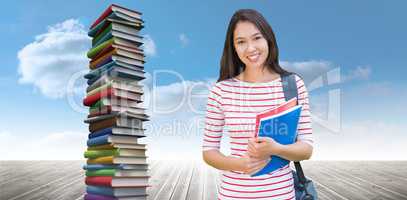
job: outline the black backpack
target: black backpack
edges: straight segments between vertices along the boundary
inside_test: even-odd
[[[294,163],[296,171],[292,171],[294,180],[294,184],[296,197],[296,200],[316,200],[318,199],[316,189],[311,179],[306,178],[302,169],[301,165],[299,161],[295,161]],[[285,98],[286,102],[287,101],[295,97],[297,97],[297,105],[298,103],[298,93],[295,76],[297,74],[291,73],[286,75],[281,75],[283,90]]]

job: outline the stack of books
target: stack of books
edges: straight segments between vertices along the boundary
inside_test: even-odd
[[[84,105],[89,107],[89,114],[85,122],[89,124],[89,133],[87,144],[87,149],[83,155],[87,160],[87,164],[83,167],[86,171],[86,193],[83,199],[90,200],[139,200],[147,198],[148,177],[148,166],[146,154],[146,145],[139,142],[140,138],[145,137],[143,123],[149,119],[141,105],[142,101],[143,87],[138,82],[144,79],[144,52],[140,47],[143,43],[142,38],[139,34],[144,22],[141,18],[141,13],[113,4],[107,8],[99,18],[93,23],[88,34],[92,39],[92,46],[87,55],[91,60],[89,66],[90,72],[85,75],[88,85],[86,96],[83,101]]]

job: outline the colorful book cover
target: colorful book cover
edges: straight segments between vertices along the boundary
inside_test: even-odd
[[[256,131],[258,137],[269,137],[273,139],[277,142],[281,144],[291,144],[295,142],[297,134],[297,129],[302,106],[296,104],[296,97],[279,106],[275,108],[260,114],[256,118]],[[278,156],[272,155],[271,159],[267,165],[262,169],[256,173],[251,176],[257,176],[270,173],[287,165],[289,161],[285,159]]]

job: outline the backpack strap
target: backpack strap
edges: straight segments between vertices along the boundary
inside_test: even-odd
[[[298,93],[296,81],[295,76],[297,74],[293,73],[292,73],[285,75],[281,75],[282,83],[283,90],[285,99],[287,101],[295,97],[297,97],[297,105],[298,103]],[[294,163],[298,178],[300,183],[304,184],[306,183],[306,179],[300,163],[299,161],[294,161]]]

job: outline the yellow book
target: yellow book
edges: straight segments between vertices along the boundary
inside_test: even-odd
[[[117,149],[111,144],[104,144],[106,145],[101,145],[90,147],[87,148],[88,152],[90,150],[110,150]]]
[[[88,159],[87,162],[87,164],[147,164],[147,157],[145,156],[134,156],[130,157],[120,156],[103,156],[105,157],[100,157],[92,159]]]
[[[106,156],[104,157],[100,157],[93,159],[88,159],[87,164],[113,164],[114,162],[114,157],[112,156]]]

